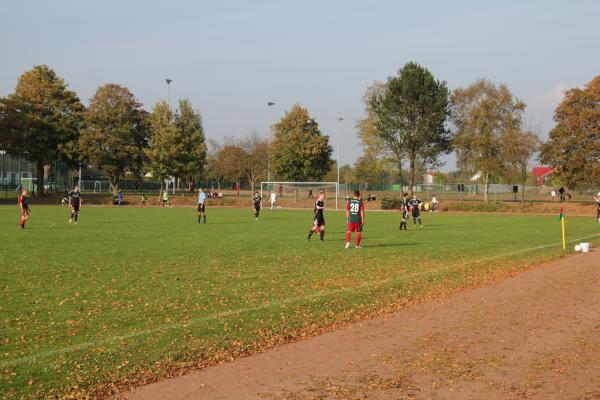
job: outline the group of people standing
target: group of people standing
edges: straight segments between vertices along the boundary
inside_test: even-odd
[[[346,241],[345,248],[349,248],[352,233],[355,232],[355,247],[360,249],[361,235],[364,223],[364,205],[359,191],[355,190],[352,198],[347,198],[346,205],[346,216],[347,228],[345,237]],[[325,194],[324,190],[320,190],[315,200],[313,211],[313,225],[308,232],[307,241],[310,241],[314,233],[319,234],[320,240],[324,242],[325,230],[325,220],[324,216],[325,204],[324,205]]]
[[[412,214],[413,223],[416,227],[417,221],[421,228],[423,227],[420,215],[420,208],[422,201],[416,197],[413,193],[412,199],[409,199],[407,193],[404,193],[401,205],[401,209],[402,215],[399,230],[407,230],[407,222],[409,218],[409,213]]]

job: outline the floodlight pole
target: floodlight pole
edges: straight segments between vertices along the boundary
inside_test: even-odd
[[[267,180],[269,181],[271,180],[270,171],[270,150],[272,131],[272,124],[273,126],[272,119],[272,106],[276,104],[270,100],[267,104],[268,108],[269,118],[269,126],[267,136],[268,134],[268,141],[267,158],[268,162],[267,171]]]
[[[341,134],[342,122],[344,119],[343,117],[339,117],[337,118],[338,124],[337,145],[337,159],[336,163],[337,165],[337,174],[336,195],[336,211],[338,208],[338,201],[340,193],[339,194],[340,176],[340,138]]]
[[[166,81],[167,87],[167,103],[169,106],[170,108],[170,85],[172,81],[173,80],[168,78],[164,81]]]

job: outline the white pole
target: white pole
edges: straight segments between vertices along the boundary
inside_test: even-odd
[[[336,160],[337,167],[337,171],[336,192],[336,210],[338,210],[338,201],[340,193],[339,194],[340,176],[340,140],[343,117],[338,117],[337,121],[338,121],[337,147],[337,162]]]
[[[80,162],[79,167],[79,180],[78,185],[83,192],[82,179],[82,167]]]
[[[268,144],[267,157],[268,161],[267,172],[267,180],[269,181],[271,180],[270,171],[270,150],[272,131],[272,127],[273,123],[272,118],[271,107],[276,104],[275,103],[270,101],[267,103],[268,107],[269,121],[268,131],[267,136],[268,134]]]

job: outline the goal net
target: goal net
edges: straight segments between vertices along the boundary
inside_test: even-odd
[[[309,198],[314,199],[318,194],[320,190],[324,190],[327,199],[335,199],[336,209],[338,209],[339,199],[344,197],[346,194],[345,184],[339,184],[335,182],[261,182],[260,191],[261,196],[265,201],[269,202],[269,193],[272,191],[276,193],[278,199],[283,198],[291,198],[296,200],[300,200]]]

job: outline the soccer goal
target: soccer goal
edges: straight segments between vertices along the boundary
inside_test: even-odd
[[[296,200],[309,199],[307,198],[313,199],[317,196],[320,190],[324,190],[327,198],[331,199],[335,197],[336,209],[338,209],[339,199],[346,194],[345,191],[346,184],[339,184],[335,182],[261,182],[260,191],[261,197],[268,202],[269,191],[272,191],[276,193],[278,199],[285,198],[292,198]]]

